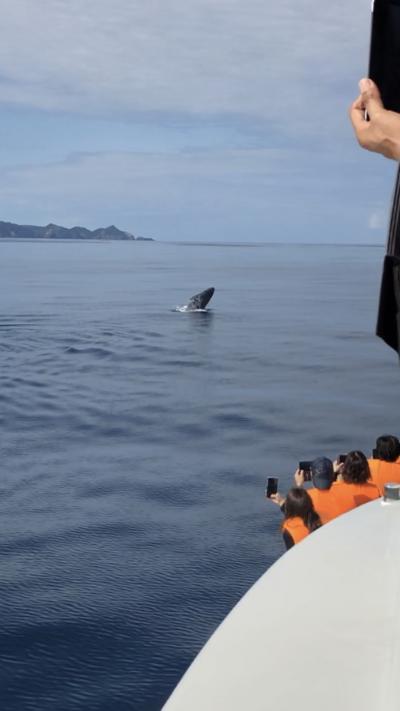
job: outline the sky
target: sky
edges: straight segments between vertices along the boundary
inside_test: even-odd
[[[357,82],[367,72],[370,25],[370,0],[336,0],[335,4],[311,0],[60,0],[3,0],[0,28],[0,128],[2,140],[0,155],[0,220],[22,224],[84,226],[91,229],[112,224],[135,235],[170,241],[209,241],[385,244],[396,164],[359,149],[348,118],[348,106],[358,93]]]

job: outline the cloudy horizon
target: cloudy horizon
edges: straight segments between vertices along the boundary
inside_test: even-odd
[[[395,165],[358,149],[346,113],[368,61],[369,2],[358,0],[351,6],[343,0],[326,8],[314,0],[281,0],[280,5],[267,5],[259,0],[198,0],[139,3],[116,0],[112,7],[104,0],[5,0],[1,33],[0,97],[3,144],[0,182],[1,220],[27,224],[56,223],[71,227],[77,224],[90,228],[113,224],[130,232],[164,240],[384,243]]]

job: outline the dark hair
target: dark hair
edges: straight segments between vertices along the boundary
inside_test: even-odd
[[[306,490],[300,487],[294,487],[288,491],[284,507],[285,519],[296,517],[300,517],[310,532],[314,531],[322,525],[320,518],[314,509],[312,500]]]
[[[343,479],[346,483],[364,484],[370,479],[370,471],[367,458],[362,451],[350,451],[347,455],[343,465],[342,473]]]
[[[400,446],[399,439],[392,435],[384,435],[377,438],[376,444],[376,448],[374,452],[375,458],[386,461],[392,462],[396,461],[400,453]]]

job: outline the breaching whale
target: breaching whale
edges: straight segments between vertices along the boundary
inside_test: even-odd
[[[204,310],[211,299],[215,291],[214,287],[211,287],[191,297],[189,301],[186,305],[182,307],[178,307],[177,310],[182,311],[189,312],[193,311]]]

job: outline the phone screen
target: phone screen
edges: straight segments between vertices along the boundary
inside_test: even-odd
[[[274,477],[268,477],[266,485],[266,488],[265,493],[267,498],[269,498],[272,494],[276,494],[278,491],[278,478]]]
[[[377,85],[380,91],[385,108],[395,111],[400,112],[400,0],[374,0],[372,18],[369,66],[369,76]]]
[[[339,464],[343,464],[345,461],[347,455],[343,454],[340,454],[338,457],[338,462]]]

